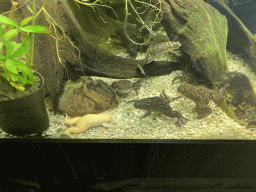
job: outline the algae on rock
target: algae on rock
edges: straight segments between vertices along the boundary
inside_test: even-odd
[[[207,3],[201,0],[175,0],[171,2],[170,6],[164,16],[165,21],[162,22],[169,37],[170,39],[170,32],[178,36],[178,39],[183,45],[182,49],[190,55],[192,60],[195,65],[196,70],[200,70],[200,72],[205,74],[211,81],[215,82],[215,76],[220,73],[228,70],[228,65],[226,53],[226,48],[228,29],[227,21],[226,17],[221,14],[214,8]],[[167,7],[163,5],[163,9],[166,9]],[[167,28],[170,30],[166,30]]]

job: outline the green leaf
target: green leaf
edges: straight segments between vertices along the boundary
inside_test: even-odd
[[[2,55],[0,55],[0,60],[4,60],[8,57]]]
[[[22,72],[23,77],[27,79],[27,82],[27,83],[32,84],[33,84],[33,83],[35,79],[34,75],[34,71],[31,69],[24,63],[18,60],[15,60],[15,64],[18,71],[18,72]],[[30,80],[28,80],[29,77]]]
[[[14,46],[14,45],[11,41],[7,40],[4,42],[4,44],[6,48],[6,56],[9,57],[10,57],[13,52],[15,47]]]
[[[5,73],[0,73],[0,75],[4,77],[6,80],[8,77],[9,76]]]
[[[21,76],[16,75],[18,76],[16,76],[17,80],[15,80],[19,82],[23,85],[24,85],[28,82],[27,78],[25,78]]]
[[[32,70],[29,71],[31,72],[27,73],[27,74],[29,78],[33,83],[35,79],[34,75],[34,71]]]
[[[27,80],[27,84],[33,84],[35,83],[29,80]]]
[[[19,47],[23,44],[21,43],[16,43],[15,41],[11,41],[12,46],[16,49],[21,48]]]
[[[44,28],[46,29],[40,32],[36,32],[39,33],[51,33],[51,30],[50,30],[46,28]]]
[[[14,61],[13,59],[13,62],[15,65],[18,72],[23,72],[24,69],[26,71],[28,67],[27,68],[26,63],[24,63],[21,61],[15,59]]]
[[[34,33],[51,33],[51,31],[45,27],[36,25],[32,25],[34,26],[29,26],[21,27],[20,30],[25,32]]]
[[[27,78],[27,77],[32,81],[34,82],[35,78],[34,75],[34,71],[27,66],[26,65],[22,67],[22,73],[23,77]]]
[[[18,70],[22,70],[23,72],[23,68],[26,67],[27,67],[26,64],[19,60],[15,60],[17,59],[13,60],[17,69]]]
[[[17,81],[17,74],[10,73],[9,75],[9,79],[12,79],[11,80],[12,81]],[[10,80],[9,80],[9,81],[10,81]]]
[[[22,91],[26,90],[24,89],[26,88],[22,85],[18,84],[14,82],[10,82],[12,81],[8,82],[14,87],[19,90]]]
[[[14,52],[11,56],[12,59],[17,58],[23,55],[28,49],[30,45],[30,36],[28,33],[24,38],[22,43],[20,47],[19,47],[17,51]]]
[[[7,25],[9,25],[16,28],[19,28],[18,24],[16,22],[9,18],[5,16],[1,15],[0,16],[0,23]]]
[[[8,40],[18,35],[19,32],[18,29],[12,29],[10,30],[4,34],[4,40]]]
[[[11,72],[15,74],[18,74],[17,68],[16,67],[13,61],[14,60],[8,59],[7,59],[5,63],[6,68]]]
[[[2,27],[1,25],[0,28],[0,39],[3,40],[4,40],[4,36],[5,32],[3,28]]]
[[[20,27],[22,27],[28,23],[28,22],[32,20],[32,17],[28,17],[24,19],[21,21]]]

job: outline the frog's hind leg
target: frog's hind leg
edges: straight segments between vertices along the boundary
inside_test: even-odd
[[[176,124],[179,128],[180,127],[186,124],[186,123],[190,120],[186,118],[181,115],[180,112],[176,111],[173,111],[171,116],[173,117],[177,117],[177,121]]]
[[[186,118],[181,115],[182,116],[178,117],[176,124],[179,128],[180,127],[186,124],[186,123],[190,120]]]
[[[70,138],[71,136],[71,134],[74,133],[80,133],[86,130],[88,128],[80,129],[77,127],[72,127],[70,128],[69,128],[63,133],[69,136]]]

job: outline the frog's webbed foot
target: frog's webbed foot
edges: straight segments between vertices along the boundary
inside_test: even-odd
[[[160,97],[164,98],[168,103],[170,103],[181,98],[182,96],[182,95],[172,98],[171,98],[168,96],[166,94],[163,89],[160,95]]]
[[[150,115],[152,113],[149,111],[145,113],[141,118],[144,118]]]
[[[70,119],[70,118],[66,113],[65,115],[65,121],[71,120]]]
[[[173,117],[177,117],[177,119],[176,126],[180,127],[186,124],[186,123],[190,120],[186,118],[181,115],[180,112],[176,111],[173,111],[172,114]]]
[[[183,80],[183,76],[179,75],[175,77],[172,81],[171,86],[173,85],[176,80],[180,79],[182,81]]]
[[[179,57],[180,55],[181,57],[181,55],[180,51],[177,51],[173,50],[169,52]]]
[[[140,90],[141,86],[141,81],[138,81],[132,84],[132,86],[133,90],[137,93],[135,94],[138,95],[138,91]]]
[[[176,123],[177,126],[180,127],[181,127],[186,124],[186,123],[190,120],[186,118],[182,116],[179,118],[178,119]]]
[[[70,125],[71,125],[75,124],[78,120],[79,117],[71,118],[66,114],[66,116],[64,120],[65,124]]]
[[[176,125],[179,127],[181,127],[186,124],[186,123],[190,120],[186,118],[181,115],[180,115],[177,120]]]
[[[160,97],[164,99],[169,103],[171,102],[171,100],[169,96],[168,97],[164,91],[163,89],[160,95]]]
[[[65,119],[64,120],[65,124],[70,124],[70,122],[71,118],[66,114],[65,115]]]

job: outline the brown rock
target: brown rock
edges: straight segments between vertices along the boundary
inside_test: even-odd
[[[86,114],[95,114],[100,113],[111,108],[117,107],[118,103],[115,96],[114,91],[112,87],[106,83],[100,80],[93,81],[90,77],[84,76],[75,81],[68,80],[64,88],[63,92],[60,96],[59,109],[64,113],[69,115],[67,116],[82,116]]]

